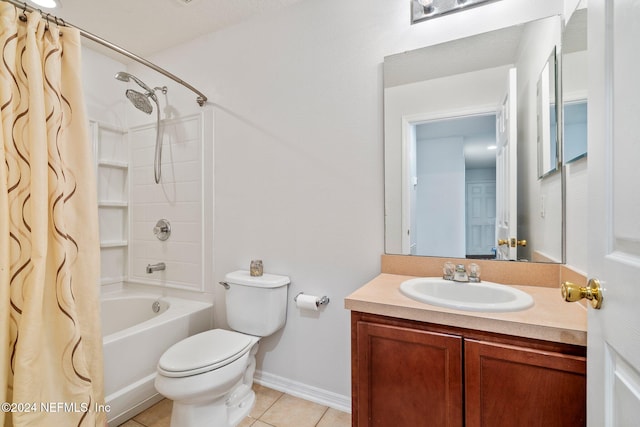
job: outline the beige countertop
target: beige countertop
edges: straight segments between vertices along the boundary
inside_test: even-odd
[[[411,276],[383,273],[345,298],[345,308],[354,311],[471,329],[556,342],[587,346],[587,309],[579,303],[567,303],[562,300],[559,289],[534,286],[512,286],[531,295],[534,300],[534,306],[524,311],[496,313],[464,311],[435,306],[410,299],[401,293],[399,287],[400,283],[416,276]]]

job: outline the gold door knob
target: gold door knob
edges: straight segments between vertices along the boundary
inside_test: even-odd
[[[527,240],[518,240],[515,238],[512,238],[508,239],[500,239],[498,240],[498,244],[499,246],[506,245],[514,248],[517,246],[527,246]]]
[[[594,309],[601,309],[603,298],[600,282],[596,279],[590,279],[586,287],[582,287],[570,282],[563,282],[561,286],[561,291],[563,299],[568,302],[574,302],[585,298],[591,301],[591,304]]]

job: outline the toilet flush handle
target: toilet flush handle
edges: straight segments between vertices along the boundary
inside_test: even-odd
[[[221,281],[218,283],[223,286],[226,290],[230,289],[230,285],[227,282]]]

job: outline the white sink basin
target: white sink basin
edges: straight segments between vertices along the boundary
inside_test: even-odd
[[[433,305],[469,311],[501,312],[520,311],[533,306],[533,300],[530,295],[520,290],[508,286],[486,281],[478,283],[464,283],[445,280],[441,278],[431,277],[427,278],[416,278],[401,282],[400,289],[403,294],[415,300]]]

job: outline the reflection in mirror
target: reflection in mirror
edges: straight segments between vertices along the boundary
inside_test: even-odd
[[[497,0],[411,0],[411,23],[414,24],[430,19],[449,14],[463,11],[468,8],[482,5],[484,3]]]
[[[551,50],[560,44],[561,21],[559,15],[548,18],[387,57],[384,63],[385,201],[385,253],[472,258],[494,258],[502,253],[503,259],[562,262],[562,174],[555,174],[543,184],[538,178],[537,157],[537,111],[536,82]],[[472,142],[482,143],[483,154],[491,159],[481,167],[473,165]],[[498,239],[508,242],[502,248],[498,244]],[[498,237],[498,229],[504,229],[504,237]],[[466,130],[477,126],[481,131]]]
[[[537,127],[538,131],[537,135],[538,151],[538,177],[543,177],[558,170],[558,161],[559,157],[558,146],[557,106],[556,99],[557,87],[556,83],[557,79],[556,50],[554,47],[538,78],[536,93],[537,95]]]
[[[580,99],[582,100],[568,101],[564,102],[564,111],[563,115],[564,131],[564,162],[569,163],[579,159],[587,155],[587,99]]]
[[[562,90],[564,106],[563,169],[566,179],[566,243],[567,263],[584,271],[588,271],[587,250],[588,223],[585,213],[589,211],[587,192],[588,184],[587,133],[586,118],[588,93],[587,76],[588,69],[587,52],[587,2],[583,0],[567,21],[563,34],[561,73],[562,77]]]
[[[564,152],[563,157],[565,164],[579,159],[587,155],[587,24],[587,8],[575,10],[568,23],[563,34],[563,56],[562,60],[563,90],[563,104],[564,108],[563,115],[564,130],[563,143]]]
[[[410,253],[416,255],[437,255],[449,257],[495,258],[496,178],[496,123],[495,112],[483,114],[420,122],[411,125],[415,134],[415,146],[409,159],[412,163],[409,167],[412,185],[410,197],[416,200],[411,204],[415,206],[414,223],[410,225],[413,238],[410,244]],[[443,200],[447,208],[442,210]],[[466,200],[471,201],[466,209]]]

